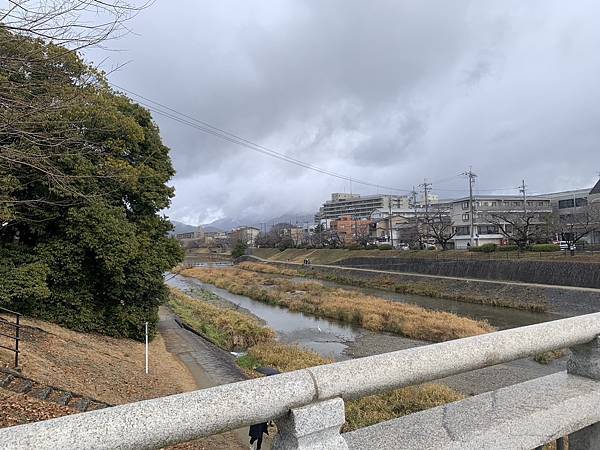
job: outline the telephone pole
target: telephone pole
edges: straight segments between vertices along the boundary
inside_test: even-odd
[[[525,180],[522,180],[522,184],[519,187],[519,192],[522,193],[523,197],[524,213],[525,217],[527,214],[527,198],[526,189],[527,187],[525,183]]]
[[[423,190],[425,205],[426,216],[427,214],[428,216],[429,208],[429,193],[431,189],[432,184],[427,182],[426,178],[423,183],[423,184],[419,185]]]
[[[390,244],[393,250],[394,245],[393,242],[393,238],[392,219],[392,199],[391,195],[388,202],[389,206],[389,236]]]
[[[419,250],[421,246],[421,241],[420,237],[419,228],[418,211],[417,198],[418,192],[416,191],[414,185],[411,192],[410,192],[412,200],[412,204],[414,212],[415,227],[416,237],[419,243]]]
[[[474,218],[475,210],[473,198],[473,188],[477,175],[473,172],[471,166],[468,171],[462,174],[468,178],[469,182],[469,207],[470,215],[469,213],[470,219],[470,243],[472,247],[474,244],[474,239],[475,235],[474,230]]]

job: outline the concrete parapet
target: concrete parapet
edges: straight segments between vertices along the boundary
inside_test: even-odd
[[[600,313],[587,315],[347,361],[181,394],[0,430],[0,447],[4,449],[84,449],[154,449],[275,419],[281,426],[280,448],[293,449],[344,448],[338,434],[344,419],[342,398],[353,398],[425,382],[566,347],[576,349],[570,372],[536,380],[492,393],[400,419],[405,429],[418,428],[424,437],[456,440],[454,436],[465,436],[467,442],[482,446],[438,447],[433,448],[524,448],[525,443],[533,447],[566,433],[587,427],[600,420],[600,383],[593,379],[597,373],[597,337],[600,333]],[[482,424],[492,421],[491,417],[505,425],[486,429]],[[506,436],[512,436],[514,445],[496,446]],[[442,424],[442,430],[430,428],[427,420]],[[588,434],[581,434],[581,440],[596,438]],[[382,431],[395,424],[380,424]],[[514,415],[521,421],[509,420]],[[371,445],[367,448],[387,448]],[[431,448],[406,446],[402,448]]]
[[[570,375],[563,372],[483,394],[460,401],[354,431],[343,435],[350,449],[367,449],[378,450],[400,448],[404,450],[479,450],[532,449],[600,421],[600,385],[597,381]],[[584,430],[580,440],[588,442],[597,442],[590,438],[595,429]],[[591,450],[600,448],[595,445],[574,447],[572,442],[570,450]]]
[[[273,450],[348,450],[347,442],[340,436],[340,431],[345,422],[344,401],[340,398],[330,400],[316,403],[300,408],[293,409],[285,416],[277,421],[278,433],[273,446]]]

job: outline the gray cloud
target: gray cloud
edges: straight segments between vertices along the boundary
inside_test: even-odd
[[[600,30],[596,25],[600,4],[591,0],[567,3],[557,0],[512,1],[403,1],[399,0],[259,1],[224,0],[209,2],[160,0],[130,24],[136,33],[112,44],[124,50],[110,55],[109,65],[131,60],[130,64],[110,76],[111,81],[191,115],[289,155],[353,177],[408,189],[426,178],[435,181],[459,174],[471,165],[478,172],[480,189],[513,187],[524,177],[534,191],[591,186],[600,163],[600,110],[598,76],[600,69]],[[272,217],[287,212],[316,210],[330,192],[350,189],[349,183],[277,161],[155,115],[178,172],[174,182],[178,194],[169,213],[172,217],[198,223],[221,217]],[[461,194],[466,182],[458,176],[433,186],[443,198]],[[375,189],[353,185],[353,190],[371,194]],[[105,53],[89,52],[90,59],[101,60]]]

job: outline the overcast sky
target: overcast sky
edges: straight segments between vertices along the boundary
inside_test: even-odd
[[[110,44],[117,52],[88,52],[95,63],[108,56],[104,69],[130,62],[109,77],[112,82],[199,119],[286,154],[333,171],[380,184],[408,190],[428,179],[434,191],[444,198],[464,195],[468,182],[458,175],[472,165],[481,194],[495,188],[509,195],[524,177],[532,193],[593,186],[600,168],[600,2],[595,0],[571,2],[546,0],[450,1],[434,0],[272,0],[160,0],[128,24],[135,33]],[[195,225],[223,217],[270,218],[284,213],[315,211],[331,192],[375,193],[378,189],[336,179],[270,158],[154,114],[174,160],[176,196],[168,216]]]

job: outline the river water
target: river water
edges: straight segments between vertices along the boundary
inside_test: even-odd
[[[280,341],[285,343],[296,344],[338,361],[410,348],[428,344],[388,333],[374,332],[331,320],[311,316],[254,300],[247,297],[230,293],[213,285],[203,283],[198,280],[178,275],[174,277],[167,277],[167,283],[187,293],[193,297],[198,289],[204,289],[216,294],[230,307],[242,310],[256,317],[276,332]],[[552,314],[538,313],[417,296],[399,294],[373,289],[351,287],[323,281],[318,281],[329,286],[358,291],[393,301],[402,301],[441,311],[448,311],[480,320],[487,320],[493,325],[501,329],[526,325],[560,318]],[[467,395],[473,395],[553,373],[559,370],[564,370],[564,360],[556,361],[547,366],[542,366],[529,359],[524,359],[442,379],[441,382]],[[283,277],[299,283],[308,280],[304,278]]]
[[[204,289],[214,293],[223,299],[233,304],[255,316],[276,332],[280,341],[285,343],[296,344],[315,351],[324,356],[338,360],[349,359],[344,353],[349,343],[354,341],[360,336],[360,329],[353,326],[311,316],[298,312],[294,312],[282,307],[271,305],[254,300],[244,296],[234,294],[209,284],[203,283],[195,279],[181,276],[177,276],[168,280],[168,284],[194,296],[194,289]]]

